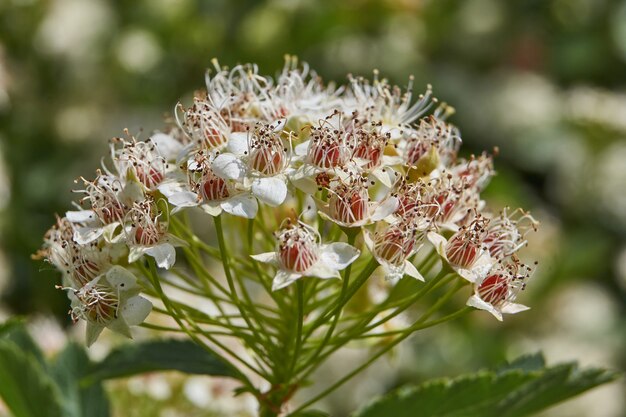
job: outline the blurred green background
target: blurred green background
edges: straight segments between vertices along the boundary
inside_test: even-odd
[[[203,86],[203,72],[214,56],[227,66],[242,62],[258,62],[262,73],[275,74],[282,66],[284,53],[297,54],[328,81],[344,82],[346,72],[369,76],[374,68],[401,86],[413,73],[418,89],[432,83],[436,96],[458,109],[451,121],[461,128],[466,153],[499,147],[498,172],[486,195],[493,206],[518,205],[531,210],[542,223],[525,256],[541,262],[523,302],[532,306],[532,311],[510,318],[502,325],[477,313],[465,322],[420,335],[391,359],[326,403],[340,415],[364,397],[397,384],[491,366],[515,354],[544,350],[550,362],[578,359],[583,363],[626,369],[626,45],[626,1],[598,0],[354,0],[332,1],[294,0],[253,1],[149,0],[0,0],[0,318],[19,313],[36,317],[55,315],[66,326],[66,296],[53,288],[58,274],[31,260],[54,216],[70,208],[72,181],[80,175],[90,176],[106,151],[108,139],[127,127],[134,133],[159,129],[177,102]],[[545,416],[618,417],[626,415],[623,380],[547,412]],[[44,344],[50,324],[33,326]]]

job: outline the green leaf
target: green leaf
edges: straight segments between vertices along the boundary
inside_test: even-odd
[[[46,374],[42,365],[29,352],[23,351],[21,347],[9,340],[0,340],[0,395],[15,417],[59,417],[63,416],[59,390],[50,376]]]
[[[613,380],[617,377],[616,373],[598,369],[579,370],[576,363],[558,365],[546,369],[542,355],[537,354],[520,358],[494,371],[484,371],[452,379],[441,379],[427,382],[418,386],[403,387],[375,400],[355,413],[352,417],[476,417],[517,417],[528,416],[599,385]]]
[[[545,367],[545,360],[542,354],[539,352],[534,354],[524,355],[516,359],[497,368],[497,373],[502,373],[511,370],[534,371],[540,370]]]
[[[178,340],[159,340],[140,343],[126,344],[114,350],[102,361],[96,364],[87,376],[85,381],[90,381],[123,377],[142,373],[155,371],[174,370],[191,374],[203,374],[221,376],[228,376],[237,378],[239,375],[232,366],[223,362],[218,356],[190,341]]]
[[[16,344],[22,351],[32,354],[37,361],[45,367],[46,363],[43,354],[26,329],[24,323],[23,319],[14,317],[0,324],[0,340],[9,340]]]
[[[52,374],[60,388],[63,399],[64,416],[69,417],[108,417],[110,414],[110,409],[109,402],[101,382],[95,382],[91,384],[81,384],[82,377],[85,377],[90,370],[92,365],[83,347],[73,343],[69,343],[61,353],[56,358],[52,366]]]

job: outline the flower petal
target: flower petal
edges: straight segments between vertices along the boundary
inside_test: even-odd
[[[132,339],[132,334],[131,334],[129,326],[122,317],[118,317],[118,318],[113,320],[106,325],[108,329],[127,337]]]
[[[136,276],[126,269],[118,265],[114,265],[107,271],[106,275],[106,280],[110,286],[114,288],[120,292],[131,291],[138,288]]]
[[[283,203],[287,195],[287,187],[284,181],[281,179],[273,177],[269,177],[265,178],[261,178],[255,179],[252,183],[251,190],[254,195],[265,204],[275,207]]]
[[[128,262],[131,263],[135,262],[148,252],[146,247],[133,246],[129,248]]]
[[[252,256],[250,257],[260,262],[264,263],[277,264],[278,262],[278,258],[276,252],[265,252],[267,253],[262,253],[253,255],[249,255]]]
[[[478,296],[474,293],[467,301],[466,305],[479,309],[487,311],[490,313],[500,321],[502,321],[502,316],[501,312],[492,305],[488,303],[483,300]]]
[[[379,168],[372,171],[371,173],[375,178],[379,180],[381,184],[388,188],[391,188],[396,178],[396,174],[394,170],[388,167],[383,168]]]
[[[221,214],[223,210],[220,204],[219,203],[215,204],[211,203],[213,204],[202,204],[200,208],[208,214],[215,217],[220,215]]]
[[[212,163],[211,167],[215,174],[221,178],[241,181],[244,177],[246,172],[246,168],[243,162],[236,156],[230,153],[224,153],[217,156]]]
[[[95,342],[101,333],[103,331],[104,327],[98,324],[88,321],[87,320],[86,331],[86,346],[89,347],[95,343]]]
[[[171,136],[165,133],[157,132],[150,137],[150,141],[156,146],[158,153],[168,161],[172,160],[176,160],[178,156],[183,149],[184,145],[180,142],[175,139]]]
[[[105,229],[101,227],[75,227],[73,235],[73,240],[77,243],[81,245],[85,245],[97,239],[104,233]]]
[[[273,280],[272,285],[272,291],[276,291],[284,288],[294,282],[298,279],[302,277],[302,274],[295,273],[282,270],[278,270]]]
[[[161,268],[168,269],[174,265],[176,258],[176,254],[174,246],[169,243],[161,243],[161,244],[154,246],[146,248],[145,253],[151,256],[156,260],[157,266]]]
[[[74,223],[84,223],[91,222],[97,220],[96,213],[92,210],[82,210],[78,211],[66,211],[66,218],[69,222]]]
[[[391,214],[396,210],[398,205],[398,201],[396,197],[389,197],[377,205],[371,217],[371,221],[378,221],[383,219]]]
[[[258,204],[256,199],[251,194],[238,194],[222,202],[220,205],[224,211],[235,216],[252,219],[256,216],[258,209]]]
[[[424,278],[414,265],[410,261],[406,260],[405,259],[404,268],[404,273],[409,276],[423,282],[426,280]]]
[[[310,144],[310,140],[307,140],[295,146],[294,151],[297,156],[303,156],[307,155],[309,146]]]
[[[337,269],[332,266],[325,263],[323,259],[319,258],[317,262],[310,267],[304,274],[307,276],[315,277],[323,279],[327,279],[334,278],[340,279],[341,276]]]
[[[357,259],[360,255],[360,251],[354,247],[344,242],[335,242],[327,245],[322,245],[320,257],[320,262],[322,262],[326,265],[335,270],[342,270]]]
[[[439,255],[443,258],[447,260],[445,248],[447,244],[447,240],[441,235],[435,232],[429,232],[427,235],[427,239],[432,243],[436,250]]]
[[[249,151],[248,140],[248,132],[234,132],[230,134],[227,146],[228,151],[236,155],[241,156],[245,155]]]
[[[519,312],[525,311],[530,309],[530,307],[521,304],[513,303],[506,303],[501,309],[502,313],[511,314],[515,314]]]
[[[135,296],[128,299],[122,308],[120,313],[126,323],[131,326],[141,324],[148,316],[152,309],[152,303],[146,299],[140,296]]]
[[[197,194],[190,191],[179,191],[181,192],[174,193],[168,197],[168,201],[173,205],[180,208],[187,207],[193,207],[199,205]]]

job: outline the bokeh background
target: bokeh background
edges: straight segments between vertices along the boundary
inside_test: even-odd
[[[87,0],[0,0],[0,319],[15,314],[31,316],[31,331],[52,354],[73,331],[66,318],[67,299],[53,288],[57,273],[31,260],[54,216],[70,208],[72,181],[80,175],[91,176],[111,138],[126,128],[141,137],[162,126],[177,102],[203,87],[203,74],[213,56],[228,65],[244,62],[258,62],[262,73],[273,74],[282,67],[284,53],[297,54],[327,80],[344,82],[346,72],[368,76],[374,68],[400,86],[413,74],[419,87],[431,83],[437,96],[458,109],[451,121],[461,128],[466,153],[499,147],[498,174],[486,192],[491,204],[521,206],[531,210],[542,223],[525,255],[541,263],[523,300],[533,310],[500,323],[475,313],[470,320],[424,333],[324,404],[340,416],[366,397],[404,382],[451,375],[493,365],[519,354],[543,350],[550,362],[578,359],[584,364],[621,369],[626,368],[626,55],[626,0],[353,0],[331,1],[297,0],[147,0],[125,1]],[[227,382],[170,375],[154,375],[111,384],[117,416],[130,416],[179,415],[234,415],[254,407],[229,400]],[[622,380],[546,412],[544,417],[622,417],[626,415],[625,385]]]

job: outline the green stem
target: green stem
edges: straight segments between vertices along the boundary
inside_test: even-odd
[[[368,367],[380,357],[386,353],[398,344],[410,336],[415,331],[411,329],[412,330],[398,337],[378,352],[364,363],[336,382],[328,388],[290,413],[289,416],[294,416],[311,405],[315,403],[329,394],[359,373]],[[471,308],[467,306],[437,321],[433,322],[433,325],[448,321],[455,319],[471,310]]]

